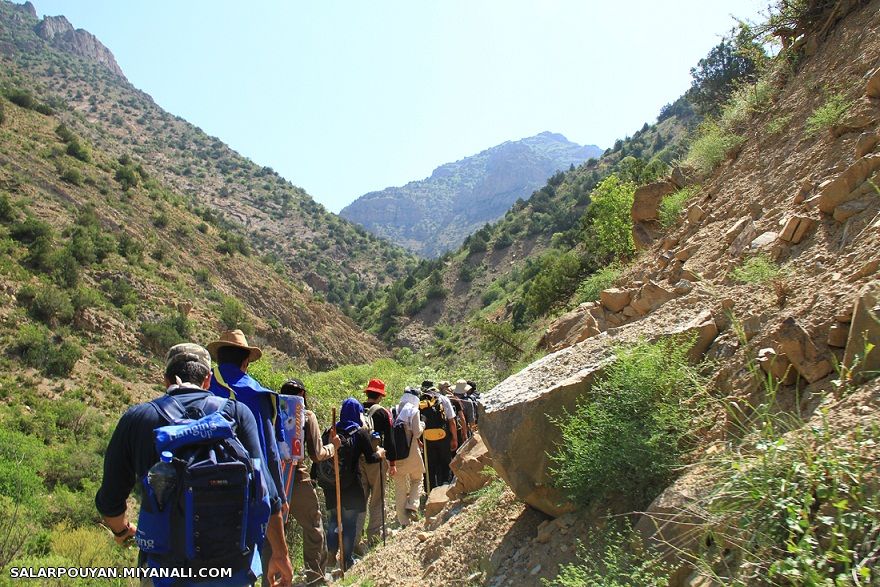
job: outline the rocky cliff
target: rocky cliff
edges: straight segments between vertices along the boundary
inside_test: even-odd
[[[440,166],[426,179],[363,195],[341,211],[342,216],[364,226],[367,230],[401,245],[423,256],[434,257],[459,246],[465,238],[485,224],[497,220],[520,198],[526,198],[555,172],[583,162],[601,154],[601,149],[593,145],[583,146],[571,142],[558,133],[543,132],[535,136],[507,142],[456,162]]]
[[[124,74],[110,50],[106,47],[92,34],[82,29],[75,29],[64,16],[47,16],[38,23],[34,29],[37,35],[48,42],[57,49],[77,55],[100,64],[119,77],[125,79]]]

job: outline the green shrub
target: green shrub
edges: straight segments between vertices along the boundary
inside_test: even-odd
[[[190,335],[190,326],[186,316],[180,313],[176,313],[167,316],[157,321],[143,323],[140,328],[147,344],[156,354],[162,355],[172,346],[179,343],[187,341]]]
[[[225,295],[221,303],[220,314],[220,322],[228,329],[240,329],[246,334],[252,334],[253,330],[253,326],[249,319],[248,315],[243,304],[236,298]]]
[[[756,284],[766,283],[781,278],[785,273],[784,269],[774,262],[767,256],[762,254],[747,259],[741,266],[733,269],[732,274],[733,279],[739,283]]]
[[[755,436],[714,459],[716,485],[706,502],[715,527],[729,529],[727,533],[715,537],[725,551],[705,552],[700,567],[705,575],[718,578],[722,584],[821,585],[876,585],[879,575],[872,558],[880,548],[880,494],[876,489],[878,468],[876,448],[880,440],[880,431],[876,424],[868,428],[856,426],[844,437],[835,436],[826,424],[806,427],[800,431],[784,434],[788,427],[775,415],[765,419]],[[762,405],[757,412],[771,413]],[[738,536],[744,538],[727,540],[727,536]],[[732,560],[737,563],[732,570],[728,563]]]
[[[121,308],[126,305],[131,304],[136,304],[139,300],[136,290],[126,279],[114,279],[112,280],[106,280],[102,281],[101,286],[103,290],[107,295],[112,303],[116,306]]]
[[[56,282],[65,287],[70,288],[75,287],[79,281],[80,277],[80,265],[78,261],[74,256],[69,246],[55,252],[51,258],[51,273]]]
[[[678,223],[688,201],[691,198],[699,191],[700,186],[689,186],[669,195],[665,196],[662,200],[659,207],[659,220],[662,227],[668,229]]]
[[[118,240],[118,253],[125,258],[131,263],[137,263],[141,261],[143,253],[143,245],[125,232]]]
[[[34,242],[41,237],[46,238],[51,238],[53,233],[51,226],[46,222],[30,217],[29,217],[24,220],[13,224],[10,229],[10,236],[14,239],[25,244],[29,244]]]
[[[524,292],[523,299],[527,312],[532,317],[540,317],[556,304],[570,296],[577,285],[582,267],[581,259],[576,252],[572,251],[561,254],[557,251],[551,250],[540,258],[540,269],[530,282],[528,289]]]
[[[19,292],[19,300],[26,305],[30,316],[47,324],[63,324],[68,323],[73,319],[74,309],[69,297],[65,292],[49,284],[44,284],[35,289],[23,288]]]
[[[71,302],[75,311],[79,312],[87,308],[100,307],[103,303],[103,297],[97,290],[81,285],[74,290],[71,294]]]
[[[493,282],[481,296],[481,300],[483,307],[487,307],[495,301],[501,298],[504,294],[504,290],[497,282]]]
[[[587,245],[600,260],[607,262],[622,258],[629,258],[635,251],[632,233],[632,219],[631,215],[636,187],[634,183],[622,181],[617,175],[610,175],[593,190],[588,211],[590,222],[587,233]]]
[[[808,118],[805,125],[806,133],[811,136],[840,123],[845,115],[852,105],[852,102],[846,99],[844,95],[840,94],[834,94],[829,96],[825,103],[814,111]]]
[[[26,90],[14,88],[6,91],[6,98],[11,102],[25,109],[36,109],[38,102],[35,98],[32,93]]]
[[[789,125],[793,117],[790,113],[787,115],[783,115],[775,118],[768,123],[766,129],[767,134],[771,135],[775,135],[779,133]]]
[[[624,268],[619,264],[615,263],[602,268],[591,275],[581,282],[577,289],[575,300],[577,304],[599,300],[600,292],[611,287],[621,274]]]
[[[65,167],[61,174],[61,179],[69,184],[77,186],[81,186],[84,182],[84,178],[80,170],[74,167]]]
[[[6,193],[0,192],[0,222],[9,222],[15,219],[15,210]]]
[[[37,324],[26,324],[20,330],[10,347],[11,352],[20,357],[25,364],[38,369],[49,376],[65,377],[69,375],[75,364],[82,356],[82,349],[76,342],[55,337],[44,326]]]
[[[588,397],[579,402],[574,414],[568,414],[557,422],[561,430],[560,448],[552,457],[558,485],[577,503],[585,505],[611,497],[627,509],[644,507],[672,481],[682,463],[681,456],[688,447],[692,405],[695,399],[701,397],[703,385],[694,367],[688,365],[687,354],[693,342],[672,337],[655,343],[644,342],[616,349],[616,358],[606,369],[603,377],[593,387]]]
[[[555,587],[666,587],[671,570],[668,565],[664,564],[659,553],[646,547],[640,536],[626,524],[613,523],[600,531],[594,530],[588,543],[578,543],[578,562],[561,566],[559,574],[551,581],[543,581],[544,585]]]
[[[77,140],[75,139],[68,143],[66,151],[68,155],[84,162],[89,162],[91,158],[88,148]]]
[[[731,151],[738,147],[745,141],[745,137],[726,130],[713,121],[708,121],[701,125],[697,137],[691,144],[684,161],[687,166],[694,168],[703,174],[709,174],[723,161]]]
[[[1,101],[0,104],[0,125],[4,124],[6,120],[6,116],[5,107]]]
[[[120,183],[123,191],[127,191],[132,188],[137,186],[139,182],[139,177],[135,170],[132,167],[123,165],[116,170],[115,177],[116,181]]]
[[[59,139],[60,139],[65,143],[69,143],[78,140],[76,136],[65,124],[61,123],[56,127],[55,132]]]

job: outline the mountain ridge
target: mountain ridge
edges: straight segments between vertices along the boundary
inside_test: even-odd
[[[428,177],[365,194],[344,208],[339,215],[363,226],[369,231],[424,256],[435,257],[458,246],[468,236],[487,223],[497,220],[520,198],[524,198],[543,184],[550,175],[600,155],[602,150],[594,145],[579,145],[568,140],[562,134],[545,131],[534,136],[504,142],[472,155],[436,167]]]

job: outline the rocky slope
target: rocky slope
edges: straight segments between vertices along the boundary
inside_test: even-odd
[[[803,418],[807,428],[827,421],[840,423],[839,431],[852,431],[855,424],[877,424],[877,383],[842,391],[833,380],[861,381],[850,369],[875,376],[878,356],[871,346],[880,343],[880,311],[877,307],[880,260],[880,154],[880,4],[876,1],[860,6],[855,2],[841,4],[854,11],[840,24],[812,34],[797,73],[778,82],[771,103],[751,116],[744,127],[746,141],[705,178],[682,223],[667,232],[645,231],[642,223],[656,230],[658,193],[674,191],[676,186],[648,185],[637,191],[632,215],[643,252],[612,289],[603,291],[599,301],[585,304],[553,324],[544,339],[553,352],[510,378],[485,395],[480,427],[495,467],[521,500],[551,515],[557,516],[573,508],[553,483],[547,455],[555,450],[552,439],[557,438],[555,419],[588,396],[593,384],[613,359],[615,345],[690,331],[696,337],[692,358],[707,357],[713,366],[709,395],[723,399],[701,437],[693,462],[726,446],[738,420],[724,405],[755,406],[766,400],[764,387],[749,369],[754,364],[778,378],[777,407]],[[663,519],[673,502],[678,513],[697,503],[710,481],[699,467],[689,470],[651,506],[644,519],[648,535],[653,535],[651,520]],[[816,88],[833,88],[843,94],[849,107],[840,120],[820,132],[809,132],[810,123],[829,98]],[[731,272],[757,256],[781,268],[775,279],[743,284]],[[662,545],[682,529],[671,521],[655,540]],[[826,18],[830,24],[843,13],[835,11]]]
[[[422,256],[434,257],[459,246],[464,239],[485,224],[499,219],[518,199],[526,198],[554,173],[582,163],[601,154],[601,149],[593,145],[583,146],[571,142],[559,134],[544,132],[535,136],[506,142],[456,162],[440,166],[426,179],[363,195],[341,211],[342,216],[365,227],[369,231],[401,245]]]
[[[397,248],[328,212],[301,189],[276,174],[271,168],[262,167],[232,150],[219,139],[161,109],[150,97],[127,82],[108,49],[86,31],[77,30],[62,16],[38,20],[32,5],[17,5],[4,0],[0,5],[0,61],[3,65],[0,82],[28,87],[44,101],[52,104],[66,124],[97,146],[111,152],[126,153],[173,190],[246,231],[259,252],[284,266],[291,275],[343,308],[355,304],[367,290],[398,277],[413,260],[403,249]]]

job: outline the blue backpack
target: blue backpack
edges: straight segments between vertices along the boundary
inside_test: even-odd
[[[150,565],[201,567],[228,567],[230,562],[253,554],[255,547],[262,544],[270,513],[268,492],[262,478],[259,458],[252,458],[236,436],[234,422],[223,414],[228,399],[209,395],[202,403],[200,408],[185,410],[174,397],[167,395],[150,403],[169,424],[154,429],[157,453],[171,452],[176,484],[161,506],[146,474],[142,480],[143,496],[135,541],[141,551],[146,554]]]

